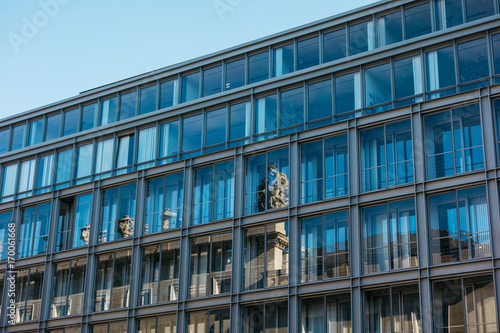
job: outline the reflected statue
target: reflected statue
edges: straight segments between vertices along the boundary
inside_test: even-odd
[[[288,180],[286,174],[278,171],[278,169],[274,166],[268,166],[268,175],[265,180],[264,178],[259,186],[258,203],[258,211],[264,211],[266,208],[266,191],[267,193],[267,209],[274,209],[286,207],[288,206]],[[266,186],[266,181],[267,183],[267,189]]]
[[[81,230],[81,232],[80,239],[84,241],[86,245],[89,245],[90,231],[90,224],[88,224],[84,227],[80,228]]]
[[[162,230],[166,230],[175,227],[175,221],[177,216],[177,213],[173,212],[168,208],[166,208],[165,210],[164,208],[163,219]],[[170,225],[170,223],[173,218],[172,224],[174,224],[174,225]]]
[[[118,231],[123,238],[127,238],[131,236],[132,236],[133,233],[134,219],[127,215],[126,214],[123,218],[118,221]]]

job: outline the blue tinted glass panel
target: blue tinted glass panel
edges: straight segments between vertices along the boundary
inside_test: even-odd
[[[26,126],[25,124],[13,127],[12,136],[12,150],[20,149],[20,148],[24,147],[24,141]]]
[[[121,95],[120,96],[120,113],[119,120],[121,120],[129,118],[135,116],[136,112],[137,97],[137,93],[138,92],[135,91]]]
[[[46,137],[45,139],[46,141],[57,138],[59,137],[60,131],[61,116],[60,114],[56,114],[47,118],[47,124]]]
[[[373,49],[373,22],[363,22],[349,27],[350,47],[350,55],[354,55],[363,52]]]
[[[127,135],[129,136],[119,137],[118,148],[116,163],[116,167],[117,169],[132,165],[134,157],[134,143],[135,135]],[[124,171],[118,171],[115,173],[119,174],[128,172],[132,171],[131,168]]]
[[[172,106],[177,104],[178,94],[178,79],[173,79],[175,80],[171,80],[161,83],[160,88],[160,109]]]
[[[338,115],[343,113],[361,108],[360,76],[360,73],[353,73],[335,78],[335,114]]]
[[[378,40],[378,45],[379,47],[392,44],[403,40],[401,12],[400,11],[394,13],[386,15],[382,17],[377,18],[377,22],[378,34],[377,36]]]
[[[250,136],[250,123],[251,125],[250,116],[250,102],[240,103],[241,104],[232,105],[230,108],[230,141]]]
[[[390,64],[385,64],[371,68],[365,70],[365,98],[367,107],[390,101],[392,100],[391,93],[391,85]]]
[[[52,184],[53,166],[53,154],[45,156],[39,158],[38,171],[37,182],[37,186],[35,187],[39,188],[47,186]]]
[[[161,134],[160,153],[160,157],[163,157],[172,155],[176,155],[178,152],[179,130],[179,121],[178,120],[167,123],[161,125]]]
[[[496,34],[491,36],[493,53],[494,75],[495,74],[496,75],[500,74],[500,34]]]
[[[452,175],[454,174],[453,141],[450,112],[443,112],[431,115],[425,117],[425,142],[427,162],[427,178],[432,179]]]
[[[151,112],[156,110],[157,90],[157,85],[153,85],[153,86],[142,88],[140,91],[140,107],[139,114],[143,114]]]
[[[2,191],[1,196],[3,197],[11,195],[13,195],[15,190],[15,185],[17,173],[17,164],[13,164],[13,165],[6,166],[4,167],[4,171],[2,185]]]
[[[201,148],[202,130],[202,114],[197,115],[185,118],[182,120],[183,128],[182,151],[185,152]]]
[[[426,53],[426,61],[427,65],[426,69],[427,77],[427,89],[430,91],[456,85],[455,76],[455,68],[453,47],[452,46],[440,49]]]
[[[460,83],[472,81],[487,77],[489,76],[488,57],[486,38],[482,38],[464,43],[458,44],[459,69]]]
[[[447,28],[455,26],[463,23],[463,15],[462,0],[444,0],[445,9],[446,17],[446,26]]]
[[[137,163],[141,163],[154,160],[156,155],[157,130],[157,126],[140,130],[138,138],[139,140],[138,144]],[[149,164],[144,164],[137,169],[141,169],[153,166],[154,163],[147,163]]]
[[[87,245],[82,236],[80,231],[88,226],[90,226],[91,220],[92,194],[91,194],[82,195],[77,198],[76,203],[76,209],[74,225],[74,231],[73,241],[72,248],[76,247],[83,246]]]
[[[466,0],[465,2],[466,4],[467,22],[469,22],[491,16],[495,14],[495,6],[493,0]]]
[[[304,122],[304,91],[303,87],[302,87],[287,91],[281,93],[281,111],[280,128],[284,128],[292,126],[302,125]]]
[[[72,163],[73,149],[69,149],[64,151],[59,152],[58,156],[57,169],[56,183],[60,183],[68,181],[71,179]]]
[[[8,150],[9,141],[10,129],[6,129],[1,131],[0,132],[0,154],[7,152]]]
[[[203,96],[207,96],[221,92],[222,80],[222,66],[218,66],[213,68],[207,69],[203,71]]]
[[[12,212],[8,212],[0,214],[0,260],[3,260],[7,258],[9,242],[8,241],[9,237],[8,226],[12,221]]]
[[[314,37],[309,39],[297,42],[297,70],[303,69],[320,64],[319,63],[319,37]]]
[[[206,147],[218,144],[225,143],[226,139],[226,108],[212,111],[206,113],[206,121],[205,144]]]
[[[307,118],[308,122],[323,118],[332,116],[332,84],[331,80],[324,81],[308,85],[308,116]]]
[[[326,62],[333,61],[342,58],[346,56],[346,34],[345,29],[342,29],[324,34],[323,39],[323,61]]]
[[[406,35],[406,39],[414,38],[432,32],[432,28],[430,8],[430,3],[425,3],[420,5],[413,7],[405,9],[405,19]]]
[[[348,158],[347,135],[340,135],[334,137],[328,138],[324,140],[325,176],[325,198],[329,198],[346,195],[349,193],[348,175]]]
[[[182,77],[182,92],[181,101],[182,103],[190,101],[199,98],[200,80],[200,73],[198,72]]]
[[[225,89],[228,90],[243,86],[245,83],[245,59],[242,59],[231,62],[226,63],[226,80]]]
[[[76,133],[78,128],[78,119],[79,109],[75,109],[68,111],[64,112],[64,123],[63,136],[64,136]]]
[[[408,58],[396,61],[394,63],[395,91],[395,98],[398,99],[409,96],[420,94],[422,93],[422,72],[421,59],[419,55],[414,57]]]
[[[273,49],[273,77],[283,75],[294,71],[294,48],[293,43],[279,48]]]
[[[104,125],[114,122],[116,119],[117,98],[115,97],[109,99],[101,101],[101,118],[100,120],[101,126]]]
[[[308,203],[318,201],[323,199],[323,159],[324,161],[323,152],[323,140],[301,145],[301,203]]]
[[[94,121],[97,108],[97,104],[89,104],[91,105],[87,105],[83,106],[82,120],[82,124],[81,129],[83,131],[89,129],[94,128]]]
[[[38,119],[40,120],[32,121],[30,122],[30,126],[29,141],[28,145],[33,145],[42,142],[43,134],[43,119]]]
[[[265,133],[265,132],[274,131],[277,129],[277,95],[271,95],[256,99],[256,119],[255,130],[256,134]]]
[[[268,51],[254,55],[248,57],[249,65],[249,84],[261,81],[269,78],[269,52]]]
[[[89,176],[91,172],[92,162],[93,144],[90,144],[78,147],[77,164],[76,174],[76,178],[79,178]]]

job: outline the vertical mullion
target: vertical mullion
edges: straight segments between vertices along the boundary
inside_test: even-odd
[[[208,279],[207,283],[208,285],[207,292],[207,296],[211,296],[213,292],[213,288],[211,283],[212,277],[212,270],[211,270],[213,258],[212,257],[212,235],[210,235],[209,238],[209,243],[207,257],[207,273]]]

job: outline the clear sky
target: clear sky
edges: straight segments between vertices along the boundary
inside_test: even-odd
[[[151,0],[0,0],[0,119],[15,114],[71,97],[82,91],[214,52],[375,2],[371,0],[310,0]]]

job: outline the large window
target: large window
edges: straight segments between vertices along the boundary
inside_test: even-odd
[[[130,172],[134,169],[132,167],[134,160],[134,141],[135,137],[134,133],[129,135],[123,136],[118,139],[118,147],[116,161],[116,167],[115,174],[118,175]]]
[[[157,332],[166,333],[176,333],[177,329],[176,314],[168,314],[156,317],[139,318],[137,321],[138,323],[138,328],[137,333],[153,333]]]
[[[400,269],[414,267],[418,265],[415,208],[414,199],[412,199],[392,203],[369,207],[363,209],[363,237],[362,241],[363,249],[363,267],[366,274]]]
[[[46,141],[54,139],[59,137],[60,136],[61,124],[61,114],[59,113],[60,114],[56,114],[47,117],[47,120],[46,127],[47,125],[45,139]]]
[[[82,113],[81,130],[84,131],[95,127],[96,112],[97,108],[97,103],[92,103],[94,104],[90,104],[83,106],[82,111]]]
[[[203,70],[203,96],[207,96],[221,92],[222,88],[222,66],[217,66],[207,69]]]
[[[117,97],[113,97],[113,98],[106,99],[102,101],[101,102],[101,109],[100,124],[101,126],[109,124],[115,121],[116,121],[117,111]]]
[[[277,105],[277,94],[262,97],[255,99],[255,134],[260,136],[255,137],[257,141],[263,140],[275,137],[277,135],[276,131],[278,126],[277,119],[278,110]]]
[[[93,333],[127,333],[127,322],[126,320],[122,320],[120,321],[113,321],[113,322],[90,325],[91,331]]]
[[[143,114],[151,112],[155,110],[156,110],[157,97],[157,93],[158,89],[157,85],[154,85],[140,89],[140,101],[139,114]]]
[[[304,118],[304,87],[292,89],[290,90],[280,92],[280,110],[279,114],[280,124],[280,135],[283,135],[298,131],[303,130]]]
[[[487,257],[491,257],[491,244],[489,232],[489,223],[486,191],[485,187],[478,187],[431,196],[429,196],[429,211],[432,263],[438,264],[476,258]]]
[[[434,298],[433,302],[434,314],[434,326],[436,332],[497,332],[495,289],[492,276],[481,276],[468,278],[448,279],[445,281],[434,283]]]
[[[222,232],[212,235],[197,237],[191,240],[190,278],[190,297],[192,298],[216,295],[231,292],[232,254],[232,232]]]
[[[160,109],[170,107],[178,103],[179,90],[178,79],[170,80],[160,83]]]
[[[17,271],[17,275],[15,281],[15,305],[16,311],[15,322],[19,323],[31,321],[38,321],[40,318],[40,314],[42,298],[42,290],[44,279],[44,266],[34,266],[36,267],[25,268]]]
[[[350,46],[349,51],[349,55],[353,55],[370,50],[374,48],[374,30],[373,21],[368,21],[356,24],[349,27],[349,40]]]
[[[242,306],[241,311],[242,318],[241,319],[241,323],[242,327],[240,332],[244,333],[265,332],[287,332],[288,326],[288,305],[286,301],[278,302],[254,305]]]
[[[458,64],[460,84],[465,84],[461,90],[469,90],[489,84],[489,65],[487,44],[486,37],[463,43],[457,44],[458,56]]]
[[[179,152],[179,120],[168,122],[160,125],[160,156],[159,164],[163,164],[172,162],[177,161],[177,156]]]
[[[12,137],[11,150],[14,150],[22,148],[25,146],[25,140],[26,124],[23,124],[18,126],[14,126],[12,129]]]
[[[221,309],[207,310],[192,312],[188,313],[187,318],[187,332],[192,333],[230,333],[230,309],[228,308],[226,309]]]
[[[353,118],[361,115],[360,111],[362,102],[361,89],[361,77],[359,71],[341,76],[335,78],[335,121],[340,121],[346,119]]]
[[[370,113],[379,112],[391,108],[392,104],[391,75],[390,64],[389,63],[365,69],[365,106],[370,109],[365,112]]]
[[[25,161],[21,162],[19,176],[17,192],[18,193],[17,197],[22,198],[30,196],[33,189],[34,184],[35,170],[35,159]]]
[[[97,256],[97,265],[95,285],[94,304],[94,311],[98,312],[113,309],[125,308],[129,306],[131,274],[131,250],[124,250],[118,252]]]
[[[226,121],[227,115],[226,108],[205,112],[205,131],[204,146],[205,146],[204,153],[210,153],[218,151],[225,149],[226,137]]]
[[[272,223],[246,229],[244,232],[244,238],[243,259],[244,263],[243,286],[243,290],[250,290],[277,286],[288,285],[289,240],[288,231],[288,222],[279,222],[277,223]]]
[[[36,188],[36,194],[46,193],[46,192],[50,191],[50,185],[52,185],[53,181],[54,174],[53,170],[54,164],[54,154],[44,156],[40,157],[38,161],[38,168]]]
[[[364,295],[365,332],[376,333],[390,332],[399,333],[410,332],[417,333],[422,332],[420,307],[419,292],[418,285],[407,285],[400,287],[392,287],[380,290],[366,291]]]
[[[161,178],[151,179],[148,183],[148,187],[146,201],[146,213],[144,227],[144,234],[152,233],[180,227],[182,219],[182,208],[183,198],[184,172],[173,174]]]
[[[101,220],[99,226],[99,242],[101,243],[115,240],[116,239],[131,237],[134,233],[135,219],[136,193],[136,184],[134,183],[103,191],[102,212]]]
[[[160,303],[170,301],[175,301],[178,299],[179,285],[180,240],[169,241],[169,242],[147,247],[143,249],[143,253],[141,271],[141,287],[139,295],[139,305],[146,305]]]
[[[114,153],[113,150],[113,138],[102,140],[97,142],[95,161],[95,167],[94,172],[95,174],[94,179],[96,180],[105,178],[111,176],[112,162],[112,158]]]
[[[73,153],[73,149],[69,149],[58,152],[58,156],[57,163],[56,184],[55,189],[61,189],[70,185],[70,181],[72,176],[72,167]]]
[[[336,333],[340,332],[345,333],[352,333],[351,318],[351,309],[350,294],[344,294],[342,295],[336,295],[326,296],[304,299],[301,300],[301,324],[300,333]]]
[[[36,120],[30,121],[30,130],[28,142],[28,145],[33,145],[42,142],[43,136],[43,119],[40,119]]]
[[[187,102],[195,99],[199,98],[200,90],[200,72],[195,72],[197,73],[190,74],[182,77],[181,103]]]
[[[4,166],[3,171],[2,187],[1,196],[2,197],[1,202],[6,202],[12,200],[15,191],[15,187],[17,174],[17,164],[13,164],[11,165]]]
[[[443,112],[434,114],[425,117],[425,137],[427,172],[427,178],[432,179],[485,168],[484,167],[481,125],[479,107],[478,103]]]
[[[396,101],[395,105],[397,107],[423,101],[422,100],[423,87],[422,72],[422,66],[421,55],[411,57],[399,60],[393,62],[394,70],[394,81],[395,93],[394,97]]]
[[[267,210],[288,207],[289,195],[289,183],[288,179],[289,173],[289,165],[288,148],[277,150],[247,158],[246,165],[245,209],[245,214],[249,214],[266,211]]]
[[[66,111],[63,113],[64,117],[64,119],[63,136],[64,136],[76,133],[78,129],[79,113],[79,109],[74,109],[72,110]]]
[[[77,159],[75,180],[75,184],[81,184],[90,181],[90,176],[92,171],[93,149],[93,143],[77,147]]]
[[[307,116],[308,128],[311,128],[332,123],[333,108],[332,91],[332,80],[326,80],[320,82],[309,84],[307,87],[307,96],[308,100],[307,107]]]
[[[245,58],[229,62],[226,63],[226,71],[225,90],[229,90],[243,86],[245,83]]]
[[[73,197],[61,198],[59,204],[59,211],[57,232],[56,245],[56,251],[61,251],[81,246],[88,245],[90,240],[91,211],[92,205],[92,194],[91,193]]]
[[[319,64],[319,37],[315,37],[311,38],[297,42],[297,69],[299,70],[314,66]]]
[[[8,212],[0,213],[0,260],[3,260],[7,258],[8,250],[9,243],[8,243],[10,231],[8,230],[11,229],[12,231],[12,228],[9,228],[9,224],[11,224],[11,227],[14,225],[10,223],[15,223],[12,221],[13,214],[12,210]]]
[[[229,161],[202,168],[196,170],[194,189],[193,208],[193,213],[192,224],[195,225],[221,219],[232,217],[234,209],[234,161]]]
[[[311,218],[303,219],[301,223],[301,277],[302,282],[309,282],[349,275],[349,244],[348,221],[348,213],[345,211]]]
[[[341,29],[323,34],[323,62],[328,62],[340,59],[346,56],[346,34],[345,29]]]
[[[119,120],[127,119],[136,115],[137,101],[137,91],[133,91],[128,93],[122,94],[120,96],[120,105]]]
[[[50,217],[51,203],[46,203],[39,205],[23,209],[22,216],[17,253],[18,253],[18,258],[22,258],[47,252],[48,229]]]
[[[280,76],[294,71],[294,44],[290,44],[277,48],[273,49],[273,77]]]
[[[230,106],[229,119],[230,128],[229,129],[229,146],[234,147],[249,143],[251,134],[251,102],[245,102],[237,104]]]
[[[388,124],[367,130],[361,131],[360,135],[361,143],[361,185],[363,191],[370,191],[407,183],[413,182],[413,154],[412,145],[411,124],[410,120],[406,120],[395,123]]]
[[[404,9],[405,17],[405,25],[406,39],[410,39],[416,37],[426,34],[431,33],[432,31],[431,10],[429,2],[412,7]]]
[[[137,169],[139,170],[147,168],[154,166],[154,160],[156,156],[157,129],[158,127],[155,126],[144,129],[141,129],[138,136],[139,140],[138,144],[137,161]]]
[[[301,203],[307,203],[349,194],[348,193],[348,160],[347,135],[341,135],[301,145]]]
[[[50,318],[59,318],[68,316],[81,314],[83,309],[84,299],[85,273],[87,260],[85,258],[81,258],[55,264],[54,268],[55,272],[54,273],[52,294],[50,310]]]
[[[248,64],[249,70],[248,77],[249,75],[248,83],[250,84],[258,82],[269,78],[269,51],[264,51],[266,52],[259,53],[248,57]]]
[[[182,119],[182,153],[182,158],[187,158],[194,157],[200,155],[200,151],[202,142],[202,114],[192,116],[188,117]]]
[[[466,22],[470,22],[476,20],[495,14],[494,0],[437,0],[437,6],[439,18],[438,25],[442,28],[449,28],[464,23],[464,12],[465,14]]]
[[[377,28],[377,46],[380,47],[392,44],[403,40],[402,27],[402,22],[401,13],[402,12],[398,11],[376,18]]]

